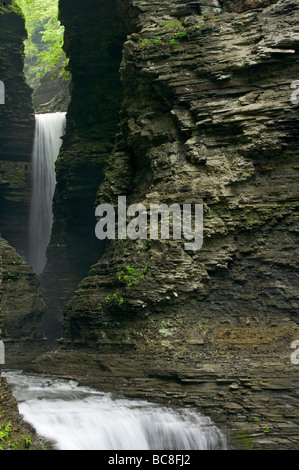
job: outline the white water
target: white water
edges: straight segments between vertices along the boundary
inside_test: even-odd
[[[55,170],[55,164],[62,142],[61,138],[65,132],[66,113],[51,113],[47,114],[37,114],[35,117],[36,124],[32,160],[33,183],[29,235],[29,262],[38,275],[42,272],[46,263],[46,250],[49,243],[51,232],[53,215],[52,212],[52,202],[56,183]]]
[[[226,440],[224,435],[212,422],[209,417],[203,416],[191,409],[176,410],[143,401],[120,398],[115,399],[109,394],[105,394],[89,388],[79,386],[74,382],[28,376],[16,371],[8,371],[3,374],[6,378],[19,404],[19,409],[25,420],[32,425],[40,436],[52,441],[58,450],[211,450],[226,449]]]

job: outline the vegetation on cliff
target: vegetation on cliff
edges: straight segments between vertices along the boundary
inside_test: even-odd
[[[68,73],[65,69],[67,62],[66,57],[62,48],[63,44],[64,29],[58,19],[58,0],[15,0],[16,4],[20,6],[24,14],[28,33],[28,38],[25,42],[25,58],[26,56],[24,71],[28,82],[34,89],[38,86],[41,77],[50,71],[54,78],[60,69],[64,78],[68,79]]]

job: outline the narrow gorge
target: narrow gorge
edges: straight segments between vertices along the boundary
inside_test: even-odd
[[[0,422],[17,421],[25,433],[33,432],[17,413],[17,397],[26,391],[16,383],[23,380],[14,372],[5,376],[7,368],[43,378],[55,389],[56,380],[69,380],[64,392],[71,395],[74,382],[91,409],[100,400],[96,393],[115,395],[143,407],[146,401],[162,407],[158,422],[169,419],[168,407],[198,413],[190,422],[207,423],[215,433],[190,436],[191,448],[225,448],[235,450],[297,450],[299,437],[299,366],[295,349],[299,345],[298,220],[299,103],[296,92],[299,85],[299,6],[297,0],[85,0],[59,0],[59,19],[64,28],[64,46],[70,75],[69,96],[64,83],[44,79],[37,93],[30,89],[23,74],[25,25],[20,9],[12,1],[0,7],[0,78],[5,84],[6,101],[0,108],[0,269],[2,332],[6,355],[0,391],[6,398],[0,405]],[[118,197],[126,197],[127,206],[137,204],[147,209],[153,204],[203,205],[203,246],[197,250],[186,250],[183,238],[142,237],[99,240],[96,236],[96,207],[108,203],[119,215]],[[43,138],[43,149],[36,150],[38,122],[49,132],[51,115],[57,127],[53,146],[48,135]],[[53,170],[46,159],[41,173],[53,180],[42,180],[37,194],[34,154],[41,165],[43,151],[52,157]],[[22,406],[34,428],[36,416],[30,402]],[[47,236],[38,234],[37,227],[43,216],[47,217]],[[170,443],[163,440],[162,449],[189,433],[181,428]],[[51,446],[34,435],[33,446],[47,448]],[[145,437],[153,430],[150,411],[145,427]],[[126,414],[131,431],[140,417]],[[151,445],[158,447],[154,430]],[[43,438],[53,440],[52,429]]]

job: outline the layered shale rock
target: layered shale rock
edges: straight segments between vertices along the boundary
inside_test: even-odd
[[[45,351],[43,337],[40,315],[44,308],[43,303],[39,296],[36,277],[29,266],[24,262],[12,247],[0,237],[0,340],[4,341],[5,349],[4,358],[1,354],[0,375],[0,426],[1,434],[0,443],[1,449],[10,450],[40,450],[51,447],[38,439],[35,433],[19,414],[17,402],[8,386],[5,376],[2,372],[1,368],[27,365],[35,357]]]
[[[49,72],[42,77],[40,81],[40,85],[33,92],[32,98],[34,109],[36,113],[43,113],[66,112],[70,101],[69,86],[69,81],[64,78],[61,70],[57,69],[54,72]],[[54,73],[55,79],[53,76]]]
[[[35,123],[31,97],[32,91],[26,83],[23,72],[24,58],[24,47],[23,42],[27,35],[24,19],[18,7],[12,2],[1,3],[0,10],[0,79],[5,85],[5,104],[0,104],[0,232],[19,252],[22,256],[26,256],[28,247],[27,234],[28,221],[31,197],[31,156]]]
[[[33,358],[45,351],[45,343],[41,317],[45,312],[45,306],[39,292],[39,282],[31,267],[23,260],[27,252],[28,222],[31,199],[31,156],[34,132],[34,117],[31,99],[32,91],[26,83],[23,72],[24,58],[24,49],[23,42],[27,35],[24,24],[24,19],[20,10],[12,1],[0,6],[0,36],[1,40],[0,69],[0,78],[5,86],[5,101],[0,107],[0,233],[9,239],[9,243],[1,237],[0,244],[0,250],[3,294],[2,299],[2,312],[4,320],[2,331],[6,344],[6,366],[18,365],[29,362]]]
[[[5,346],[5,363],[6,367],[17,367],[21,368],[25,367],[34,359],[46,351],[45,335],[42,323],[42,317],[45,312],[45,305],[39,291],[39,282],[38,278],[32,269],[5,240],[1,239],[0,244],[1,273],[2,277],[2,300],[1,305],[3,318],[2,333]]]
[[[299,438],[298,415],[298,365],[291,362],[292,342],[298,338],[298,107],[291,102],[291,85],[299,76],[298,3],[294,0],[266,1],[162,1],[119,0],[118,6],[125,30],[131,33],[124,42],[121,71],[124,94],[120,116],[120,131],[105,168],[105,178],[97,191],[96,204],[110,203],[117,207],[117,196],[126,195],[128,204],[141,203],[147,208],[153,203],[204,204],[204,242],[201,251],[185,251],[184,240],[113,240],[108,243],[104,254],[81,283],[65,310],[63,339],[59,349],[36,364],[36,370],[75,377],[104,389],[170,402],[197,406],[230,430],[230,445],[239,448],[295,448]],[[82,107],[82,95],[87,78],[82,69],[75,83],[71,105],[72,115],[66,139],[68,145],[58,167],[58,189],[56,195],[56,227],[48,257],[53,268],[65,223],[62,219],[77,221],[74,210],[93,211],[87,199],[80,200],[85,190],[74,184],[76,162],[94,154],[78,130],[84,123],[74,111]],[[63,0],[62,7],[69,43],[69,55],[74,64],[78,58],[74,45],[79,44],[78,17],[70,22],[70,2]],[[65,229],[61,249],[82,250]],[[93,143],[100,126],[93,125],[94,134],[87,134]],[[91,19],[85,16],[85,29],[95,26]],[[75,150],[85,145],[86,151],[79,157]],[[93,18],[100,7],[94,5]],[[71,201],[75,192],[79,202]],[[102,122],[99,113],[94,122]],[[77,233],[83,236],[80,227],[76,226]]]

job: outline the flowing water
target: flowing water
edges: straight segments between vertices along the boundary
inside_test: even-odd
[[[38,275],[42,272],[46,263],[46,250],[49,243],[51,232],[53,215],[52,214],[52,202],[56,183],[55,172],[55,164],[62,142],[61,138],[65,132],[66,113],[59,113],[37,114],[35,117],[35,134],[32,158],[32,167],[33,181],[31,211],[30,215],[29,242],[29,262]]]
[[[73,381],[51,379],[25,375],[18,371],[6,371],[4,373],[18,403],[20,412],[24,419],[32,425],[40,436],[52,441],[58,450],[215,450],[226,449],[226,439],[222,432],[215,426],[209,417],[203,416],[191,409],[175,409],[143,401],[120,398],[85,387],[79,386]]]

